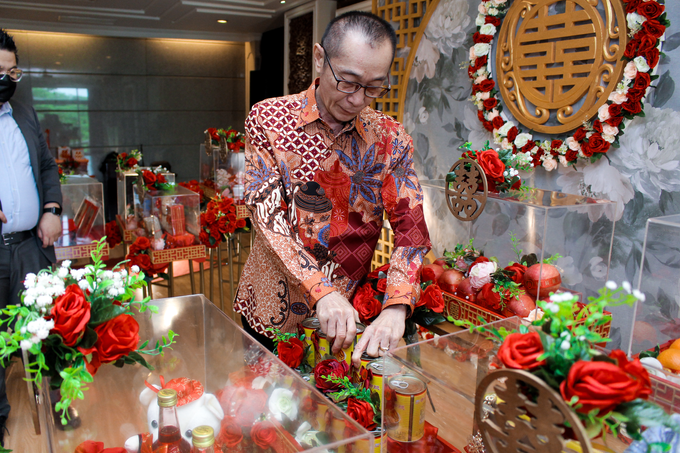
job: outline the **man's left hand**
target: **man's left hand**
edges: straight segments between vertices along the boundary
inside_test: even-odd
[[[43,244],[43,248],[51,246],[58,240],[62,233],[62,226],[60,217],[51,213],[43,213],[38,226],[37,233]]]
[[[352,357],[352,362],[356,367],[360,367],[361,363],[361,356],[364,351],[370,356],[376,357],[384,355],[387,350],[395,348],[404,334],[407,309],[406,305],[394,305],[385,308],[372,324],[366,328],[361,338],[355,347]]]

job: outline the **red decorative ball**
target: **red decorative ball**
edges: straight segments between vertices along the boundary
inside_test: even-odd
[[[464,277],[463,273],[457,270],[453,269],[447,269],[438,277],[437,284],[442,290],[452,294],[455,294],[461,282],[463,281]]]
[[[454,294],[462,299],[466,300],[470,302],[476,302],[477,291],[472,287],[471,282],[469,278],[465,278],[458,284],[457,290]]]
[[[516,315],[523,318],[529,316],[530,312],[536,308],[536,305],[534,301],[528,294],[524,293],[519,296],[506,301],[506,306],[503,311],[503,315],[508,317]]]
[[[534,299],[538,290],[539,298],[547,298],[551,292],[555,292],[561,285],[561,275],[555,266],[543,263],[537,263],[528,268],[524,277],[524,286],[526,287],[527,293]],[[540,288],[538,287],[540,279]]]

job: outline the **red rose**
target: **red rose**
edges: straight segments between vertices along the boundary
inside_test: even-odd
[[[642,25],[642,32],[647,34],[653,37],[658,39],[664,34],[665,30],[665,26],[661,25],[657,20],[646,20]]]
[[[589,137],[588,142],[588,147],[592,153],[602,153],[607,152],[610,146],[610,143],[604,140],[600,134],[594,133]]]
[[[530,370],[546,364],[545,360],[538,362],[537,358],[545,352],[538,332],[530,332],[525,334],[519,333],[513,333],[507,336],[498,351],[498,357],[506,368]]]
[[[135,241],[133,245],[136,245],[139,250],[144,250],[149,249],[151,245],[149,239],[145,237],[141,236],[143,237],[138,237]]]
[[[160,184],[168,183],[164,176],[163,174],[158,174],[156,178],[156,182]]]
[[[643,0],[629,0],[626,2],[624,2],[625,6],[625,10],[627,14],[634,12],[636,12],[639,5],[642,1]]]
[[[216,440],[220,443],[229,448],[233,448],[241,442],[243,438],[242,428],[236,424],[233,418],[229,417],[225,417],[221,422],[220,430]]]
[[[374,297],[379,293],[375,292],[369,282],[358,289],[353,299],[353,307],[358,311],[361,322],[366,322],[379,315],[382,310],[382,303]]]
[[[123,152],[118,155],[118,159],[122,161],[125,161],[127,157],[127,153]]]
[[[623,121],[623,117],[621,116],[615,116],[617,117],[612,117],[607,120],[606,119],[606,123],[610,125],[618,128],[622,121]]]
[[[297,368],[301,364],[304,354],[305,346],[303,342],[294,336],[286,342],[278,342],[277,349],[279,358],[289,367],[293,369]]]
[[[621,113],[622,108],[620,104],[610,104],[608,110],[611,117],[619,116]]]
[[[488,15],[485,19],[485,23],[489,24],[493,24],[496,28],[500,27],[501,23],[500,18]]]
[[[514,141],[519,133],[518,127],[514,126],[508,131],[507,136],[509,142],[514,142]]]
[[[347,414],[356,421],[363,427],[370,431],[374,430],[378,425],[373,421],[375,414],[370,403],[353,397],[349,397],[347,404]]]
[[[514,263],[511,265],[506,267],[503,269],[512,273],[512,281],[521,285],[524,280],[524,275],[526,271],[527,267],[520,263]]]
[[[254,424],[251,430],[251,437],[254,442],[262,449],[266,449],[276,441],[277,437],[276,431],[271,422],[265,421],[261,422],[258,422]]]
[[[156,181],[156,176],[153,172],[146,170],[145,169],[142,173],[145,185],[150,186],[148,185],[153,185]]]
[[[303,413],[315,413],[318,409],[318,403],[315,399],[310,396],[305,396],[302,400],[300,406],[300,411]]]
[[[378,278],[380,273],[382,272],[386,274],[387,274],[390,266],[389,262],[371,272],[367,275],[367,279],[373,279]]]
[[[141,254],[136,256],[136,264],[147,274],[151,273],[152,264],[149,255],[145,254]]]
[[[500,115],[498,116],[497,116],[493,119],[492,124],[494,129],[499,129],[503,126],[504,122],[504,121]]]
[[[501,300],[500,294],[493,291],[494,287],[494,283],[487,283],[480,289],[477,295],[476,301],[481,305],[492,310],[500,310],[501,306],[500,304]]]
[[[588,142],[583,142],[581,148],[582,153],[585,157],[589,158],[590,156],[591,158],[594,153],[592,149],[591,149]]]
[[[496,152],[492,150],[488,150],[486,151],[482,151],[477,154],[477,160],[480,165],[487,176],[499,182],[503,182],[504,180],[503,172],[505,171],[505,165],[499,158]]]
[[[333,383],[322,377],[324,376],[333,376],[337,378],[341,378],[348,376],[349,366],[343,359],[342,363],[335,359],[327,359],[318,363],[315,367],[313,371],[317,388],[325,392],[333,392],[337,391],[342,387],[338,384]]]
[[[216,128],[208,128],[207,130],[213,140],[219,141],[219,139],[220,137]]]
[[[638,72],[633,84],[633,88],[637,89],[646,90],[649,85],[650,85],[651,81],[650,75],[648,73]]]
[[[577,361],[570,369],[566,380],[561,383],[560,390],[565,401],[570,401],[574,396],[578,396],[578,403],[582,406],[575,411],[586,414],[594,409],[599,409],[599,415],[605,415],[612,411],[621,403],[628,402],[638,398],[647,398],[651,393],[651,385],[648,373],[637,360],[629,362],[622,351],[618,350],[609,355],[617,361],[618,365],[602,361]]]
[[[485,92],[489,92],[495,87],[495,83],[494,81],[490,79],[486,79],[479,84],[480,90],[480,91]]]
[[[656,47],[656,43],[657,39],[651,36],[644,34],[643,33],[639,40],[639,43],[637,47],[637,53],[643,54],[648,51]],[[652,67],[650,64],[650,68]]]
[[[630,60],[632,60],[637,54],[639,42],[639,39],[635,38],[632,38],[628,43],[624,51],[624,57]]]
[[[133,157],[129,157],[126,162],[126,166],[130,167],[134,167],[139,162]]]
[[[376,284],[376,286],[378,293],[382,293],[382,294],[386,293],[387,281],[386,277],[382,279],[379,279]]]
[[[551,150],[555,150],[559,149],[562,145],[563,144],[562,140],[552,140],[551,145]]]
[[[536,145],[534,141],[533,140],[529,140],[521,149],[522,152],[526,153],[531,151]]]
[[[416,305],[416,307],[422,306],[437,313],[442,313],[444,308],[445,304],[443,297],[442,292],[439,286],[435,284],[431,284],[425,289],[421,295],[420,299]]]
[[[628,100],[632,102],[635,101],[639,101],[644,97],[645,93],[646,90],[642,89],[632,88],[630,88],[627,93]]]
[[[475,59],[474,70],[473,72],[478,70],[481,68],[486,66],[488,62],[488,56],[485,55],[481,57],[478,57]]]
[[[661,15],[664,11],[665,7],[656,2],[649,1],[641,3],[637,6],[637,12],[641,15],[648,19],[655,19]]]
[[[629,112],[634,115],[640,113],[642,110],[642,105],[640,101],[641,100],[636,100],[630,99],[625,102],[622,105],[623,110]]]
[[[653,48],[645,52],[644,52],[642,56],[644,56],[646,60],[649,67],[652,68],[656,67],[658,63],[660,54],[658,48]]]
[[[601,134],[602,132],[602,125],[600,120],[598,119],[597,119],[593,121],[593,130]]]
[[[572,150],[568,150],[565,154],[565,159],[569,162],[575,161],[578,157],[578,153],[576,151]]]
[[[485,120],[482,121],[482,122],[485,129],[490,132],[493,132],[494,128],[494,127],[493,123]]]
[[[493,40],[493,36],[489,35],[481,34],[479,32],[475,32],[473,36],[473,42],[476,43],[489,43]]]
[[[49,333],[55,333],[61,336],[63,341],[66,346],[74,346],[79,340],[84,332],[90,317],[90,305],[82,291],[77,284],[72,284],[66,288],[64,294],[57,298],[54,305],[51,310],[51,317],[54,321],[54,327]]]
[[[122,314],[94,328],[98,336],[96,343],[90,348],[78,348],[79,351],[85,355],[92,354],[92,358],[87,364],[88,371],[94,375],[101,364],[113,362],[135,350],[139,342],[139,325],[132,315]]]
[[[426,282],[430,281],[434,282],[436,279],[436,275],[433,269],[429,267],[423,267],[422,269],[421,278],[421,282]]]
[[[583,127],[579,127],[576,131],[573,136],[574,140],[581,142],[585,139],[586,135],[586,131]]]
[[[497,103],[498,105],[498,101],[495,97],[491,97],[483,101],[483,105],[485,110],[491,110],[496,107]]]

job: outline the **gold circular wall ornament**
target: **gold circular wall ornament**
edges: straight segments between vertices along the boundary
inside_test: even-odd
[[[535,131],[551,134],[558,134],[574,130],[593,117],[615,89],[627,62],[622,60],[627,41],[625,30],[626,19],[622,3],[615,0],[521,0],[513,3],[508,10],[500,29],[496,54],[496,75],[499,91],[505,104],[517,121]],[[563,12],[555,11],[559,3],[565,7]],[[604,10],[604,18],[597,7],[601,2]]]
[[[449,174],[453,173],[457,176],[451,182],[445,181],[445,195],[448,206],[453,216],[462,221],[471,221],[480,216],[483,211],[486,204],[488,192],[488,185],[485,173],[481,167],[476,161],[465,158],[457,161],[449,170]]]

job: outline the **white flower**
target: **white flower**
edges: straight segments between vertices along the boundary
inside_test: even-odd
[[[484,128],[477,115],[477,110],[471,103],[465,103],[464,116],[463,122],[466,130],[470,131],[467,139],[472,145],[474,149],[480,149],[486,141],[490,141],[491,137],[491,133]]]
[[[86,291],[91,289],[89,284],[87,280],[81,280],[78,282],[78,286],[82,289],[80,290]]]
[[[567,339],[561,343],[561,349],[566,351],[567,350],[571,347],[570,343]]]
[[[650,68],[644,56],[637,56],[633,61],[638,71],[643,72],[648,72]]]
[[[478,57],[488,55],[491,49],[491,48],[490,44],[486,43],[478,43],[473,46],[475,55]]]
[[[102,275],[103,279],[110,280],[111,280],[114,278],[114,274],[111,270],[107,270],[102,273]]]
[[[21,349],[25,351],[29,350],[32,347],[33,343],[29,340],[22,340],[20,343]]]
[[[33,273],[28,273],[25,278],[24,283],[25,288],[27,289],[35,287],[37,279],[37,276]]]
[[[469,13],[469,2],[466,0],[442,0],[428,23],[424,34],[434,43],[441,53],[450,57],[453,51],[461,46],[467,37],[467,30],[471,20]]]
[[[598,117],[601,122],[608,120],[611,116],[609,112],[609,105],[605,103],[598,110]]]
[[[517,148],[521,148],[526,145],[528,141],[532,139],[532,135],[527,133],[520,133],[522,134],[518,134],[514,141],[514,143]]]
[[[70,267],[72,262],[69,260],[65,260],[61,263],[61,267],[66,267],[66,268]]]
[[[632,288],[631,284],[627,281],[625,281],[622,283],[622,287],[626,292],[631,293],[632,289]]]
[[[40,295],[36,300],[36,305],[39,307],[44,307],[51,304],[52,302],[52,297],[45,295]]]
[[[469,276],[471,285],[473,288],[478,289],[490,282],[491,278],[490,275],[496,271],[498,267],[496,262],[490,261],[476,264],[470,271]]]
[[[488,8],[488,11],[489,15],[493,16],[497,16],[499,13],[498,9],[496,8],[490,7],[492,8]]]
[[[617,289],[618,285],[614,281],[610,280],[611,281],[606,281],[608,282],[604,285],[609,289],[612,290],[612,291]]]
[[[269,399],[268,407],[273,416],[280,422],[284,421],[283,414],[290,420],[295,420],[297,416],[298,410],[297,406],[294,401],[294,396],[292,391],[282,388],[276,388],[272,393]]]
[[[86,272],[86,270],[84,269],[71,269],[71,272],[70,270],[72,277],[76,280],[81,280]]]
[[[485,23],[485,16],[481,14],[478,14],[477,18],[475,20],[475,25],[478,27],[480,27],[484,25]]]
[[[558,158],[560,163],[563,167],[567,167],[569,166],[569,162],[564,155],[560,155]]]
[[[418,112],[418,120],[420,124],[426,124],[429,118],[429,114],[424,106],[420,108]]]
[[[23,303],[26,306],[32,306],[35,302],[35,297],[31,296],[29,296],[25,294],[24,296]]]
[[[608,100],[609,100],[616,104],[623,104],[627,99],[627,90],[620,90],[618,89],[609,94]]]
[[[69,274],[69,269],[65,267],[60,267],[57,272],[58,277],[64,279],[62,278],[66,278]]]
[[[132,265],[130,271],[135,274],[136,274],[140,272],[140,270],[139,266],[135,265]]]
[[[630,31],[634,33],[636,31],[640,29],[642,24],[646,21],[645,17],[635,12],[626,15],[627,24]]]
[[[646,298],[646,297],[643,293],[636,289],[632,291],[632,293],[636,298],[642,302],[644,302]]]
[[[510,121],[506,121],[500,129],[498,129],[498,133],[506,137],[509,131],[515,125]]]
[[[491,36],[495,35],[496,31],[497,31],[496,27],[492,24],[484,24],[484,25],[480,27],[480,29],[479,33],[483,35],[491,35]]]
[[[633,61],[629,61],[625,67],[624,70],[624,77],[630,80],[632,80],[636,77],[638,70],[635,63]]]
[[[542,166],[548,171],[551,171],[557,168],[557,161],[553,158],[546,158],[543,162]]]
[[[556,305],[558,304],[553,303],[550,303],[546,304],[546,309],[552,313],[555,314],[559,312],[559,306]],[[551,301],[555,302],[559,301],[559,297],[557,300],[553,299],[556,295],[554,294],[550,296]]]

